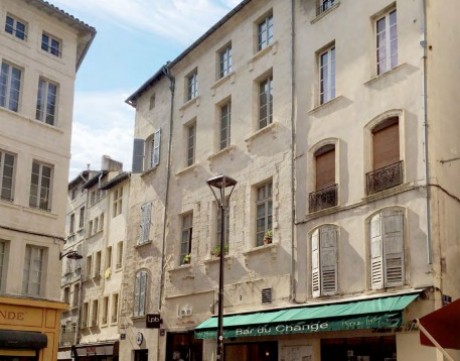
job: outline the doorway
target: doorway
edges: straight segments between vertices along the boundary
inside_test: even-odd
[[[134,361],[148,361],[148,351],[147,349],[143,350],[145,349],[141,350],[135,350],[134,353]]]

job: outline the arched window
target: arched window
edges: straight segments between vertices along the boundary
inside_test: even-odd
[[[134,298],[134,308],[133,312],[135,317],[144,316],[146,313],[146,297],[147,293],[148,275],[147,270],[141,270],[136,273],[135,279]]]
[[[370,252],[370,267],[371,289],[380,289],[388,287],[399,286],[404,283],[404,215],[402,210],[386,209],[374,215],[370,220],[369,230]]]
[[[309,211],[314,212],[337,205],[337,191],[335,161],[336,153],[334,144],[326,144],[317,150],[314,154],[315,170],[315,192],[310,193],[309,198]]]
[[[329,225],[325,225],[314,230],[311,236],[311,241],[312,289],[312,293],[313,297],[317,297],[325,295],[334,295],[337,291],[337,238],[338,234],[336,226]]]

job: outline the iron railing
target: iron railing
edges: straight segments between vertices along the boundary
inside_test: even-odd
[[[403,164],[401,160],[397,162],[392,164],[370,172],[366,173],[366,190],[368,195],[376,193],[393,187],[402,184],[403,180]]]
[[[337,205],[337,194],[338,184],[333,185],[315,192],[309,193],[309,211],[310,213],[319,211],[328,208],[333,207]]]

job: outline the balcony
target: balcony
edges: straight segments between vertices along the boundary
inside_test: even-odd
[[[337,206],[337,194],[338,184],[333,185],[315,192],[309,193],[309,212],[311,213],[315,212],[332,207]]]
[[[392,164],[370,172],[366,174],[366,190],[368,195],[376,193],[393,187],[402,184],[403,180],[403,164],[402,160]]]

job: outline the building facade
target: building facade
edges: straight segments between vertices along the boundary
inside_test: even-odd
[[[62,300],[70,305],[69,310],[62,315],[61,322],[62,331],[58,360],[71,360],[75,358],[82,360],[118,360],[118,344],[119,336],[118,325],[119,305],[125,243],[127,212],[129,197],[129,185],[130,173],[123,172],[122,164],[103,155],[101,171],[84,171],[69,184],[68,235],[64,249],[65,253],[77,252],[81,259],[76,261],[70,260],[63,265],[61,286]]]
[[[95,35],[95,29],[44,1],[15,1],[5,0],[0,3],[1,30],[0,35],[0,59],[1,63],[0,80],[0,112],[2,120],[0,139],[0,212],[2,216],[0,222],[0,357],[19,357],[23,360],[55,360],[59,341],[60,313],[68,307],[60,300],[60,254],[65,236],[66,187],[69,167],[74,85],[76,73]]]
[[[126,256],[120,323],[120,357],[124,360],[213,360],[216,356],[219,262],[215,248],[223,232],[227,238],[224,263],[224,360],[282,360],[287,359],[336,360],[424,360],[443,359],[435,349],[421,346],[416,320],[460,295],[458,271],[454,264],[459,254],[457,216],[460,211],[455,181],[459,177],[457,147],[459,128],[455,122],[458,57],[453,51],[460,41],[452,13],[433,1],[362,1],[358,3],[341,0],[261,1],[245,0],[180,55],[152,76],[126,101],[136,108],[135,134]],[[220,214],[206,180],[221,173],[237,180],[225,218],[227,227],[220,229]],[[456,2],[448,1],[451,10],[460,8]]]

